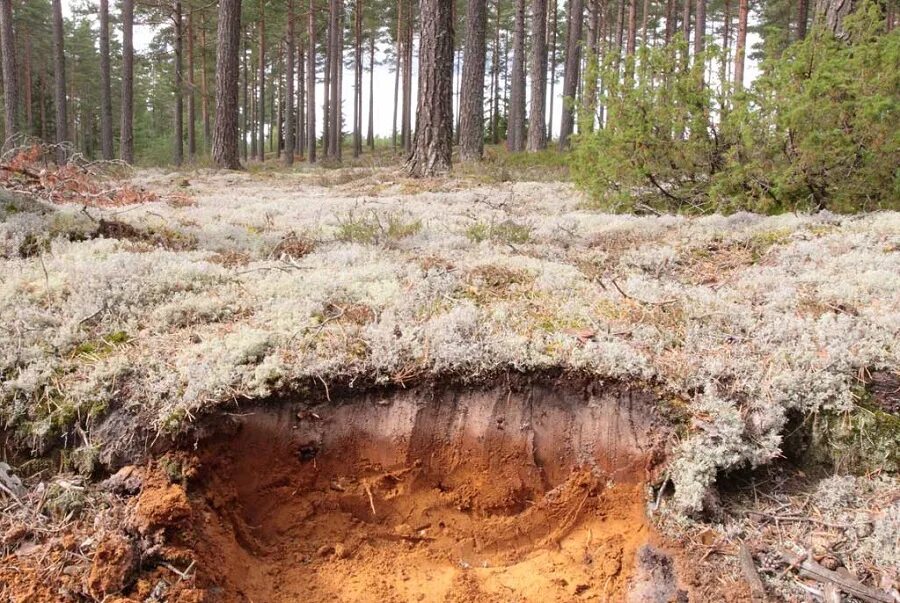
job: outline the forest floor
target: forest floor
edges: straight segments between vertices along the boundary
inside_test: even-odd
[[[900,524],[900,347],[900,214],[837,215],[627,216],[600,213],[571,187],[555,157],[521,164],[501,156],[484,167],[462,169],[449,179],[410,180],[387,162],[333,169],[253,167],[243,172],[139,170],[123,179],[93,180],[81,172],[53,176],[27,166],[6,180],[0,220],[0,401],[6,464],[0,464],[0,600],[262,601],[321,600],[464,601],[613,600],[821,600],[832,592],[887,603],[898,599]]]

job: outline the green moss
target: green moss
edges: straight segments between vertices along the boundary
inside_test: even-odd
[[[506,220],[497,224],[478,221],[469,226],[466,230],[466,235],[469,240],[473,242],[478,243],[488,240],[498,243],[517,245],[528,243],[531,239],[533,227],[529,224],[516,222],[512,220]]]
[[[884,471],[892,473],[900,471],[900,418],[863,403],[848,413],[818,413],[812,420],[810,444],[807,456],[813,463],[832,467],[839,472],[863,473],[871,471]]]
[[[73,358],[79,358],[94,359],[101,358],[113,352],[119,346],[126,344],[131,340],[129,335],[124,331],[114,331],[104,335],[97,339],[83,341],[75,347],[72,354]]]
[[[364,215],[358,215],[351,211],[344,217],[340,218],[336,238],[341,241],[370,244],[394,242],[416,234],[422,230],[422,222],[418,219],[413,219],[400,212],[391,212],[384,215],[380,215],[374,211]]]

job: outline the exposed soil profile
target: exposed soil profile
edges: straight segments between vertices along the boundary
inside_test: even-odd
[[[458,601],[675,600],[678,591],[670,568],[651,568],[639,577],[634,567],[637,558],[665,566],[665,555],[646,547],[653,537],[645,516],[645,479],[659,458],[663,430],[653,412],[653,397],[647,393],[570,383],[561,388],[552,385],[490,386],[468,390],[420,388],[381,397],[374,393],[343,403],[254,409],[235,417],[235,432],[215,436],[199,446],[196,476],[192,478],[190,528],[177,531],[174,539],[190,549],[196,561],[197,582],[212,600],[249,602],[326,601]],[[145,488],[142,498],[159,497],[161,491]]]

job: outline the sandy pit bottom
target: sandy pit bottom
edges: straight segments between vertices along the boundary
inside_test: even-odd
[[[310,601],[495,601],[652,600],[633,569],[637,555],[653,536],[645,518],[644,481],[654,455],[652,401],[647,395],[623,390],[530,385],[523,387],[488,387],[468,392],[412,390],[382,398],[372,394],[346,403],[249,411],[237,418],[233,433],[217,436],[199,449],[199,471],[191,497],[193,528],[183,536],[196,557],[198,582],[214,600],[265,602]],[[651,585],[664,601],[673,597],[674,581],[665,575],[662,584]]]

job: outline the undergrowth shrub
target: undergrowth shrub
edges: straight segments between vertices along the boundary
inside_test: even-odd
[[[704,81],[704,64],[719,63],[720,50],[711,45],[700,58],[686,64],[687,44],[679,35],[668,47],[642,50],[623,67],[612,59],[599,69],[607,112],[603,128],[582,127],[575,139],[571,162],[573,181],[591,197],[590,206],[613,211],[673,211],[693,213],[730,212],[746,210],[768,213],[802,210],[862,211],[900,208],[900,55],[900,31],[884,32],[884,20],[876,3],[869,1],[846,19],[847,41],[818,30],[777,57],[763,62],[761,75],[747,91]]]

